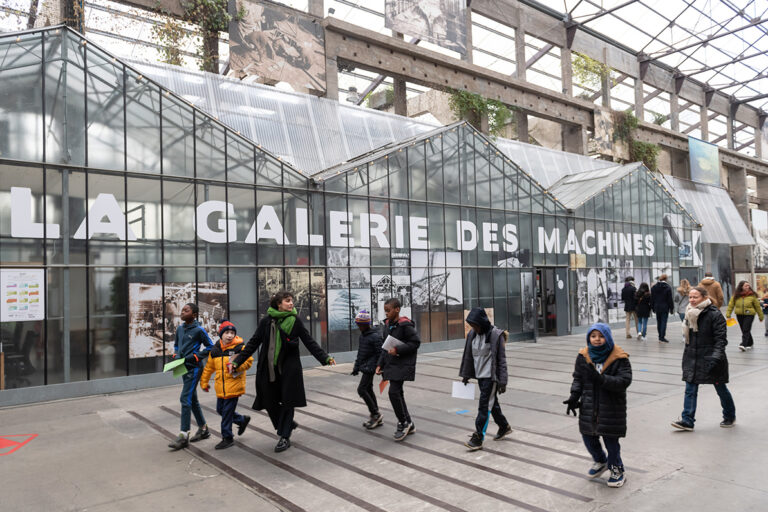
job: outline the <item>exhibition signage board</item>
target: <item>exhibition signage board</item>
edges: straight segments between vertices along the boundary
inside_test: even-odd
[[[0,308],[0,322],[10,322],[44,320],[45,314],[45,271],[41,269],[10,268],[0,270],[0,288],[2,295],[2,304]]]

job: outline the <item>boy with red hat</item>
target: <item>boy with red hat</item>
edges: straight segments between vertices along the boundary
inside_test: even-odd
[[[217,411],[222,417],[221,428],[222,440],[214,448],[219,449],[228,448],[234,444],[232,428],[233,423],[238,425],[238,435],[243,435],[251,418],[237,413],[236,409],[239,397],[245,392],[246,371],[253,365],[253,357],[249,358],[239,366],[236,373],[229,373],[227,369],[228,361],[242,350],[244,343],[242,338],[236,335],[236,329],[233,323],[225,319],[220,324],[218,333],[220,338],[211,351],[200,381],[201,387],[205,392],[209,392],[209,380],[213,375],[217,397]]]

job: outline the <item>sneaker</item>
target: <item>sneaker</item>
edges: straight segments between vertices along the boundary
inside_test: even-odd
[[[659,339],[659,343],[668,343],[670,342],[666,339],[662,338],[663,339]]]
[[[222,438],[222,439],[219,443],[215,445],[215,450],[225,449],[229,447],[234,445],[234,441],[233,438]]]
[[[493,439],[497,441],[503,439],[504,437],[512,432],[512,428],[508,423],[507,425],[503,427],[499,427],[499,428],[496,435],[495,435]]]
[[[752,350],[753,348],[753,346],[751,345],[749,346],[748,347],[747,345],[746,350]]]
[[[183,434],[179,434],[177,438],[172,442],[168,444],[168,447],[173,449],[175,451],[185,448],[189,446],[189,440],[188,436]]]
[[[368,421],[364,422],[363,425],[366,429],[370,430],[374,429],[383,424],[383,416],[379,413],[374,414],[376,415],[371,415]]]
[[[274,449],[275,452],[282,452],[288,449],[291,445],[289,438],[281,437],[278,442]]]
[[[595,462],[589,470],[587,475],[591,478],[596,478],[603,474],[608,468],[606,462]]]
[[[398,423],[396,433],[395,431],[394,436],[395,441],[401,441],[405,439],[407,435],[415,431],[414,423],[410,422],[405,423]]]
[[[670,423],[672,426],[680,430],[687,431],[691,431],[695,430],[693,425],[682,420],[681,420]]]
[[[611,467],[610,469],[611,473],[609,478],[607,481],[607,485],[614,488],[623,486],[626,480],[625,475],[623,468]]]
[[[209,438],[211,435],[209,430],[206,423],[206,425],[199,427],[196,432],[189,440],[189,442],[196,442],[200,440]]]
[[[731,419],[726,419],[724,420],[720,423],[720,427],[725,428],[731,428],[734,426],[735,422],[735,418]]]
[[[744,352],[745,350],[746,352],[746,348],[745,346],[740,344],[738,347],[740,351]]]
[[[238,436],[242,435],[246,430],[247,426],[252,418],[249,416],[244,416],[244,418],[243,422],[239,425],[238,426],[238,430],[237,432]]]
[[[474,451],[482,449],[483,445],[483,440],[480,435],[476,432],[474,432],[468,441],[464,443],[465,445],[470,451]]]

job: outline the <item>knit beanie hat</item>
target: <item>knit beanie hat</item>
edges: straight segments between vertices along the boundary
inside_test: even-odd
[[[221,337],[225,331],[230,330],[234,331],[236,333],[237,331],[235,325],[229,321],[225,319],[223,319],[219,327],[218,335]]]
[[[370,313],[366,310],[362,309],[357,314],[355,318],[355,322],[358,324],[370,324],[371,322],[371,317]]]

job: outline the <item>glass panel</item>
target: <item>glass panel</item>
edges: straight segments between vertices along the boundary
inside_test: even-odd
[[[230,319],[237,326],[239,334],[246,342],[255,331],[259,321],[258,310],[258,268],[244,268],[230,267],[229,274]]]
[[[429,255],[428,251],[412,251],[411,255],[412,309],[412,316],[422,341],[430,341],[430,315],[431,295],[428,264],[429,266]]]
[[[235,220],[230,218],[230,213],[225,206],[226,200],[226,190],[224,186],[218,186],[207,183],[200,183],[197,187],[197,196],[198,208],[195,215],[197,239],[197,265],[223,265],[227,263],[227,242],[230,236],[229,232],[232,224],[236,224]]]
[[[195,126],[196,174],[197,178],[204,178],[220,180],[224,180],[226,172],[225,144],[225,130],[217,123],[208,117],[196,112],[195,119]]]
[[[90,342],[89,356],[90,360],[90,379],[123,376],[127,374],[128,356],[127,328],[128,292],[126,285],[126,268],[90,268],[89,318]]]
[[[162,270],[158,268],[145,268],[135,267],[128,269],[128,298],[129,308],[128,331],[128,371],[130,375],[158,372],[162,370],[165,355],[171,355],[165,353],[164,334],[166,321],[163,294]]]
[[[455,128],[443,134],[443,189],[444,199],[446,203],[460,204],[459,167],[460,163],[459,158],[459,136]]]
[[[255,265],[257,246],[254,242],[246,242],[246,238],[256,220],[255,210],[256,198],[256,191],[250,187],[229,186],[227,190],[227,201],[233,205],[234,215],[229,218],[235,221],[234,227],[236,231],[235,241],[231,235],[228,245],[230,265]]]
[[[326,222],[324,194],[317,192],[310,192],[309,199],[310,235],[317,235],[310,238],[311,247],[310,254],[311,265],[326,265],[326,252],[325,245],[327,238],[325,235],[325,222]],[[325,278],[323,278],[323,291],[324,289]]]
[[[430,201],[442,202],[444,191],[448,186],[443,176],[443,164],[442,143],[444,139],[442,135],[437,138],[428,139],[425,144],[426,156],[426,171],[427,199]]]
[[[127,221],[129,229],[133,232],[137,239],[134,241],[128,240],[128,264],[157,265],[162,264],[162,251],[161,181],[157,179],[148,179],[128,177],[127,182],[128,190],[127,213]]]
[[[96,48],[88,47],[86,52],[87,66],[87,78],[86,87],[88,134],[88,165],[92,167],[121,170],[125,169],[124,90],[124,75],[122,65],[118,67],[104,54]]]
[[[270,185],[280,187],[282,186],[282,167],[280,162],[271,156],[263,152],[257,150],[256,155],[256,174],[257,184],[264,185]]]
[[[3,86],[0,90],[0,155],[4,158],[43,162],[42,87],[42,38],[41,34],[30,35],[14,38],[7,37],[0,41],[0,55],[4,55],[0,62],[0,82]]]
[[[473,144],[474,139],[473,132],[464,126],[460,128],[461,134],[461,138],[459,142],[460,154],[460,173],[461,203],[467,205],[475,205],[475,165],[474,156],[475,156]]]
[[[131,70],[126,70],[126,122],[127,144],[127,170],[132,171],[160,173],[161,167],[160,93],[159,89],[154,85],[142,80]]]
[[[49,238],[46,240],[47,258],[48,264],[85,264],[86,239],[75,240],[73,237],[86,215],[85,186],[85,173],[69,171],[64,169],[60,170],[48,169],[46,173],[46,190],[47,194],[46,211],[46,223],[59,225],[60,239]]]
[[[284,194],[284,218],[283,229],[290,242],[285,245],[285,265],[309,265],[309,228],[305,220],[304,226],[300,235],[298,230],[300,224],[297,220],[297,209],[304,210],[308,210],[307,197],[306,192],[299,192],[290,190],[286,190]],[[300,237],[303,239],[299,245]]]
[[[88,218],[83,220],[74,236],[78,238],[88,238],[89,263],[101,265],[124,265],[126,256],[126,239],[131,236],[132,228],[126,228],[125,213],[125,180],[123,176],[108,175],[96,173],[88,173]]]
[[[476,201],[478,206],[490,207],[491,203],[490,174],[490,164],[488,160],[488,148],[487,143],[478,137],[475,137],[475,184]]]
[[[368,186],[367,165],[360,165],[362,166],[355,167],[349,172],[347,174],[348,192],[351,194],[367,195],[368,191]]]
[[[254,160],[254,150],[251,145],[227,130],[227,181],[234,182],[247,183],[251,184],[255,183]]]
[[[420,200],[426,200],[426,173],[425,150],[424,142],[419,142],[408,148],[408,166],[409,186],[410,198]]]
[[[167,93],[161,98],[162,110],[163,174],[187,176],[193,176],[194,172],[194,120],[191,108]]]
[[[283,219],[283,196],[280,191],[258,189],[257,194],[259,209],[258,214],[261,218],[261,222],[257,217],[255,239],[258,246],[258,257],[260,265],[280,265],[284,263],[283,248],[283,243],[286,239],[293,241],[284,230]],[[262,229],[258,229],[261,223]]]
[[[284,289],[285,283],[282,268],[260,268],[258,271],[258,316],[260,317],[266,314],[271,297],[276,293]]]
[[[407,199],[408,185],[406,161],[406,152],[402,148],[389,155],[388,161],[389,165],[389,193],[390,197],[402,199]]]
[[[369,187],[370,195],[384,197],[388,197],[389,193],[388,180],[388,158],[384,157],[372,162],[368,165]]]
[[[0,261],[38,265],[43,265],[43,241],[44,229],[42,224],[44,212],[43,176],[42,169],[0,165],[0,183],[5,184],[0,192],[0,257]],[[14,203],[27,208],[24,217],[31,221],[27,226],[18,226],[12,227],[11,218],[11,187],[18,187],[14,192]],[[13,214],[18,215],[23,213],[16,209]]]
[[[82,298],[88,296],[88,282],[85,268],[52,267],[47,270],[48,285],[47,292],[47,344],[46,359],[47,374],[46,383],[52,384],[87,380],[87,301]]]
[[[194,227],[195,211],[195,200],[194,187],[192,183],[165,179],[163,183],[163,223],[164,261],[165,265],[193,265],[195,261],[195,231]]]

